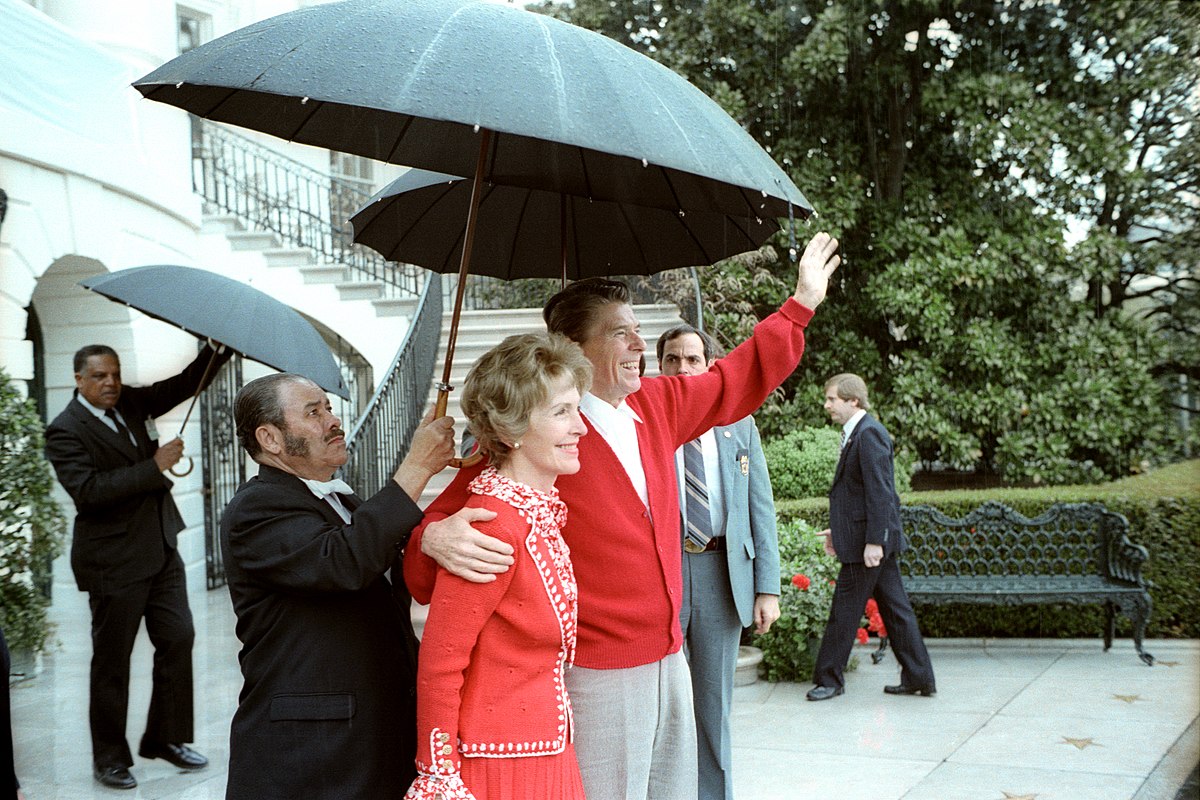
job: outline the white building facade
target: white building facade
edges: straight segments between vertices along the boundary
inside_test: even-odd
[[[285,171],[327,188],[318,204],[330,224],[344,224],[355,199],[330,194],[328,176],[337,172],[368,194],[397,172],[395,168],[191,119],[183,111],[144,99],[129,84],[183,50],[260,19],[310,4],[293,0],[196,0],[185,5],[165,0],[123,0],[117,4],[82,0],[0,0],[0,159],[0,187],[8,197],[0,234],[0,367],[37,402],[46,419],[52,419],[70,401],[74,387],[72,356],[80,346],[103,342],[120,352],[124,383],[141,386],[175,373],[194,358],[198,344],[193,336],[77,286],[86,277],[150,264],[178,264],[214,271],[264,290],[301,312],[323,334],[341,364],[355,398],[341,408],[345,417],[362,408],[391,362],[409,326],[416,289],[381,286],[310,248],[297,246],[250,218],[261,206],[232,213],[206,195],[203,185],[222,197],[238,190],[237,181],[256,180],[247,170]],[[190,415],[183,437],[198,468],[175,483],[174,496],[189,526],[179,537],[191,592],[203,591],[214,554],[214,518],[205,505],[214,477],[201,463],[201,451],[222,437],[228,461],[229,437],[206,427],[231,422],[220,406]],[[236,176],[227,171],[214,177],[214,141],[250,154],[254,165]],[[81,604],[65,555],[53,565],[53,601]],[[180,406],[158,422],[164,436],[179,432],[187,407]],[[268,370],[245,360],[241,383]],[[65,515],[74,516],[72,501],[59,490]]]

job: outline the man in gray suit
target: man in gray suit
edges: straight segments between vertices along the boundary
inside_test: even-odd
[[[748,417],[728,426],[716,427],[680,448],[677,458],[684,532],[682,627],[692,679],[698,743],[699,798],[732,800],[730,710],[739,643],[743,628],[753,624],[758,633],[766,633],[779,615],[780,571],[773,496],[759,434],[752,418]],[[708,371],[720,353],[709,335],[683,324],[665,332],[656,344],[660,370],[664,375],[693,375]]]

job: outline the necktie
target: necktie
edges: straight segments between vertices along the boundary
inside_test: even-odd
[[[685,510],[685,548],[690,552],[701,552],[712,537],[712,524],[705,475],[703,453],[699,439],[694,439],[684,445]]]
[[[105,416],[113,422],[118,433],[122,435],[137,448],[137,442],[131,432],[116,414],[114,409],[110,408],[105,410]]]
[[[848,437],[847,433],[845,429],[843,429],[840,439],[839,450],[839,454],[844,450]]]

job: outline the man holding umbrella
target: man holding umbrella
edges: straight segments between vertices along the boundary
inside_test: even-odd
[[[70,561],[79,589],[88,592],[92,618],[92,652],[89,714],[95,779],[109,788],[132,789],[138,784],[127,768],[134,765],[126,734],[131,652],[143,617],[154,649],[153,686],[146,728],[138,752],[144,758],[161,758],[182,769],[203,769],[208,760],[185,744],[193,740],[193,697],[191,652],[194,634],[183,564],[177,549],[177,533],[186,527],[170,493],[172,482],[163,473],[182,459],[183,441],[178,437],[160,446],[153,420],[202,390],[233,352],[214,353],[208,346],[179,374],[144,388],[122,386],[119,355],[107,345],[88,345],[74,355],[76,389],[72,400],[47,428],[45,452],[63,486],[77,507]]]
[[[590,434],[579,440],[581,471],[559,479],[557,487],[569,510],[563,534],[570,548],[579,590],[579,627],[575,665],[567,676],[575,723],[575,743],[588,800],[639,798],[685,798],[697,796],[696,737],[690,676],[681,649],[680,615],[682,592],[680,514],[675,465],[675,450],[713,426],[729,424],[750,414],[797,367],[804,347],[804,329],[825,296],[830,276],[839,263],[836,240],[822,232],[813,236],[800,260],[796,290],[781,309],[756,325],[754,335],[701,376],[641,378],[638,367],[645,348],[624,284],[607,280],[581,280],[551,298],[544,311],[548,328],[578,342],[594,368],[593,387],[580,403]],[[446,515],[463,507],[466,485],[478,469],[464,469],[429,509],[431,515]],[[408,587],[419,601],[428,601],[434,566],[427,558],[428,575]]]

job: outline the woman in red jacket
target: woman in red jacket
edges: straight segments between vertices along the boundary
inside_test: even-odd
[[[424,631],[417,678],[418,774],[405,800],[526,800],[572,800],[585,797],[573,745],[572,712],[563,677],[573,660],[576,635],[577,589],[568,549],[561,535],[567,511],[554,486],[557,476],[580,470],[578,444],[585,431],[578,403],[591,384],[592,368],[577,345],[554,333],[510,336],[476,362],[465,382],[462,405],[472,433],[490,456],[491,465],[470,482],[467,505],[497,511],[495,520],[477,525],[481,531],[509,543],[515,550],[513,566],[491,583],[470,583],[439,568]]]

